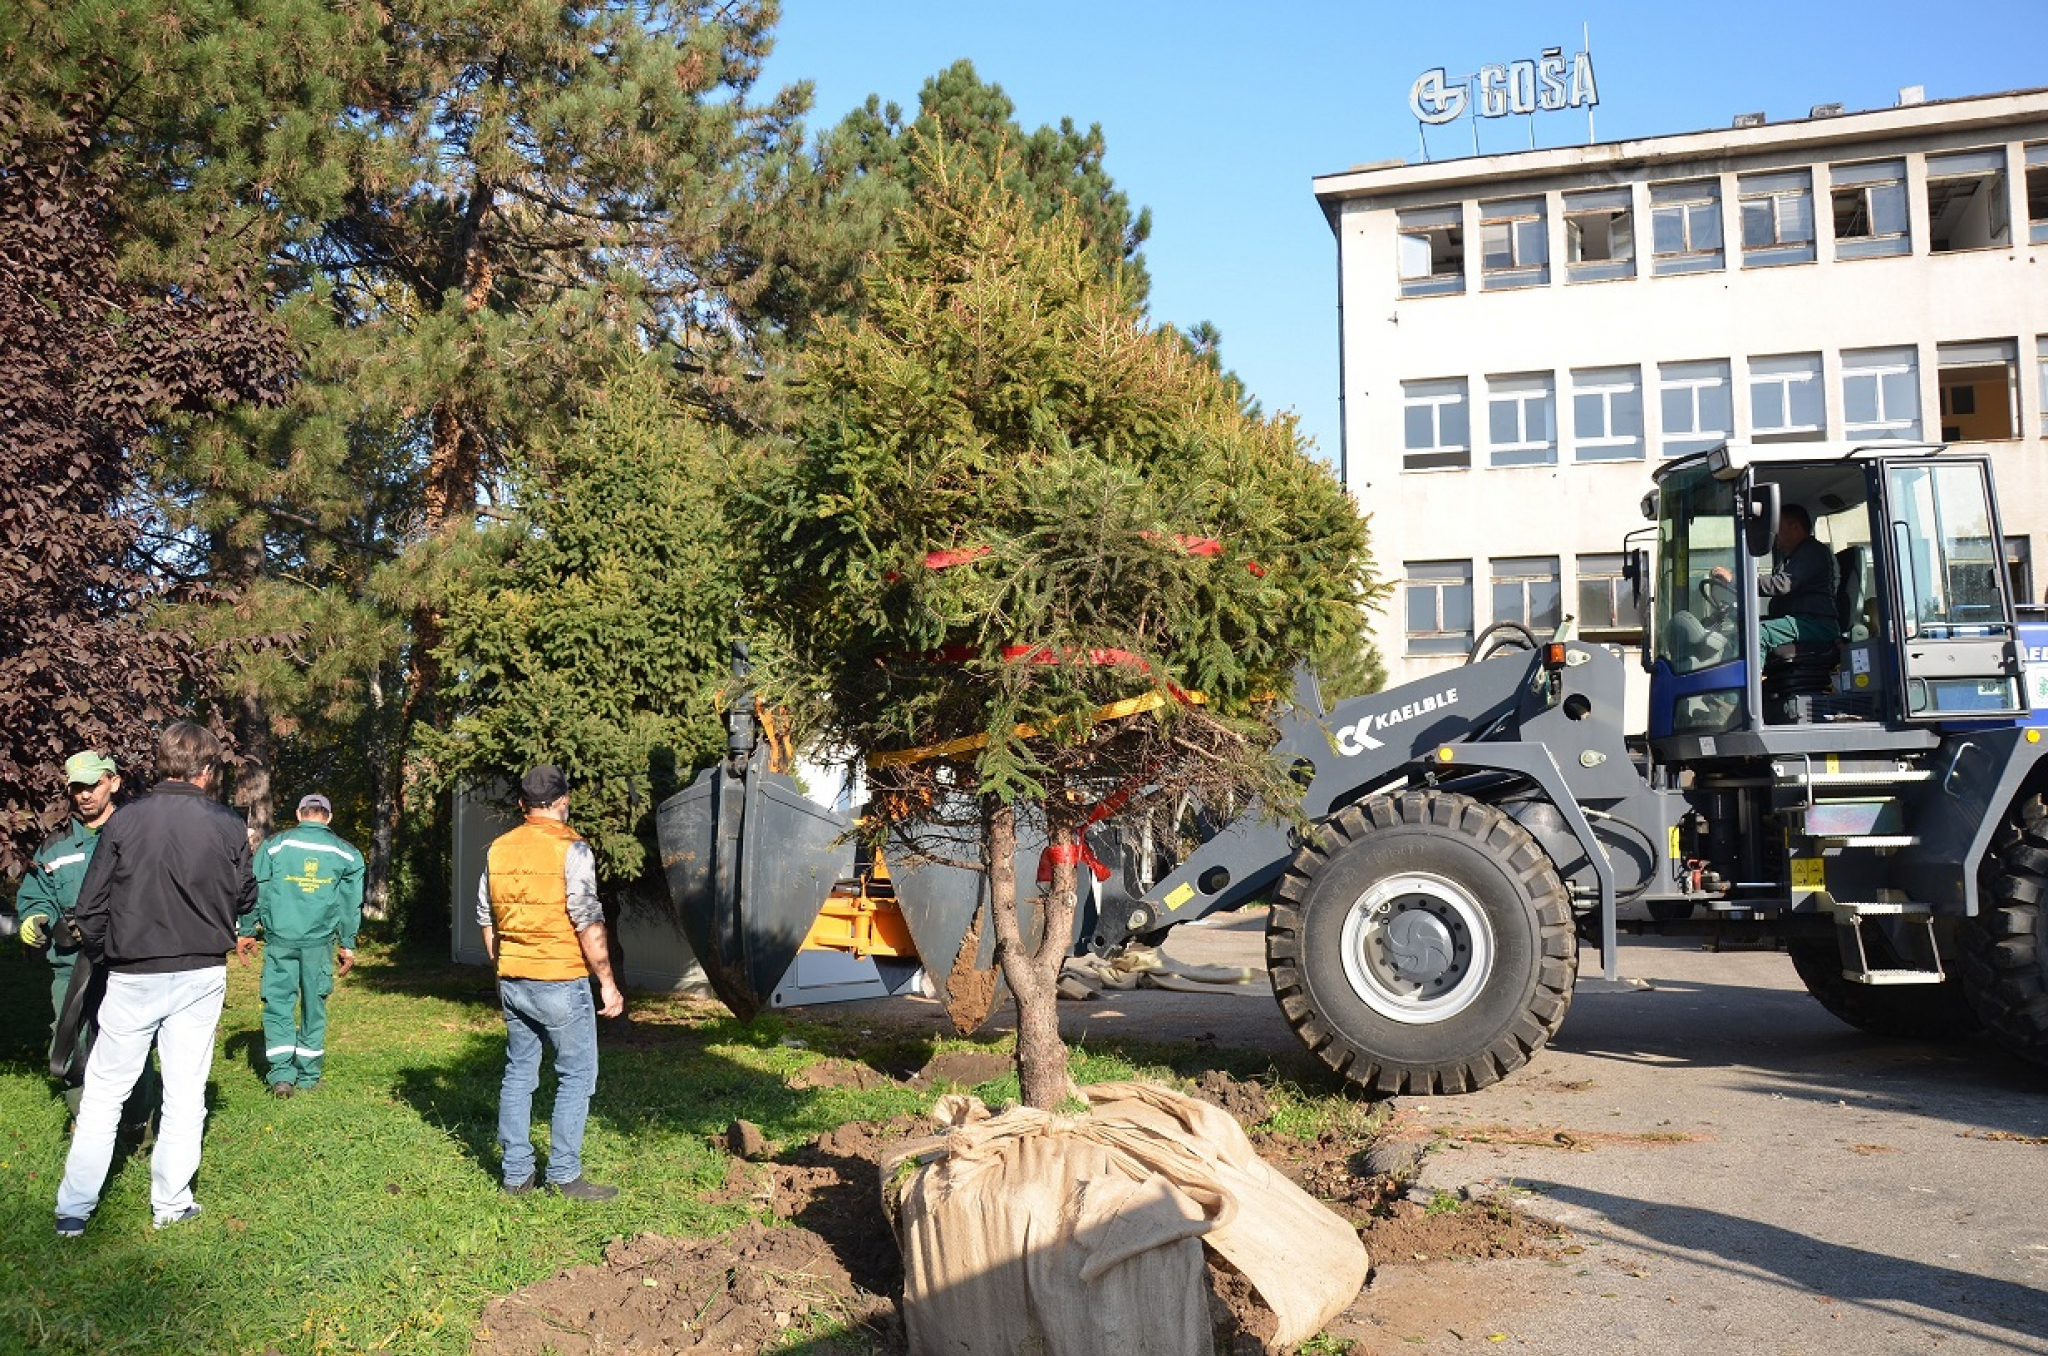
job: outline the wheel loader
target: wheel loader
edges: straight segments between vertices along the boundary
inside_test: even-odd
[[[1648,728],[1624,731],[1625,657],[1605,645],[1499,625],[1481,634],[1465,665],[1326,709],[1305,690],[1280,719],[1274,754],[1304,788],[1294,816],[1248,807],[1165,866],[1128,826],[1105,823],[1095,854],[1116,866],[1105,882],[1083,875],[1073,952],[1107,954],[1224,910],[1269,900],[1266,953],[1277,1003],[1306,1046],[1331,1068],[1375,1094],[1447,1094],[1487,1087],[1525,1063],[1561,1025],[1586,941],[1613,978],[1621,935],[1646,928],[1783,946],[1809,992],[1837,1018],[1881,1036],[1935,1038],[1984,1034],[2025,1058],[2048,1063],[2048,810],[2040,712],[2048,713],[2048,625],[2022,623],[2005,569],[1991,466],[1986,458],[1931,445],[1725,445],[1658,466],[1624,568],[1645,620]],[[658,826],[669,885],[714,988],[738,1012],[909,991],[920,977],[994,967],[983,873],[936,866],[885,875],[855,857],[852,813],[817,806],[771,766],[745,700],[732,713],[731,757],[659,807]],[[1770,644],[1757,579],[1793,504],[1834,560],[1837,638]],[[1019,880],[1032,880],[1029,844],[1020,846]]]

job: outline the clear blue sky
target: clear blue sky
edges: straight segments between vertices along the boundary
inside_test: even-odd
[[[1805,116],[1813,104],[1839,101],[1851,111],[1892,106],[1899,86],[1923,84],[1930,100],[2048,85],[2048,0],[1949,9],[1893,0],[1668,5],[1603,0],[1582,5],[1294,0],[1228,4],[1199,0],[786,0],[765,83],[815,82],[812,128],[829,127],[872,92],[914,111],[923,81],[963,56],[1009,95],[1025,128],[1072,119],[1103,126],[1109,172],[1134,205],[1152,209],[1154,230],[1146,248],[1154,319],[1184,325],[1208,319],[1223,333],[1223,356],[1269,410],[1293,409],[1325,458],[1334,461],[1338,437],[1335,249],[1309,180],[1369,160],[1417,157],[1417,130],[1407,97],[1416,75],[1439,64],[1456,74],[1561,46],[1570,55],[1589,24],[1601,101],[1595,123],[1601,141],[1727,126],[1734,113],[1763,110],[1774,120]],[[1538,145],[1583,142],[1585,117],[1567,112],[1536,117]],[[1487,152],[1526,148],[1529,119],[1507,117],[1481,127]],[[1471,151],[1468,123],[1431,132],[1436,159]]]

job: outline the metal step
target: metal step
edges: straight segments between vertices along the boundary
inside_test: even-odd
[[[1910,901],[1884,901],[1866,902],[1834,900],[1826,906],[1841,922],[1849,922],[1862,917],[1896,917],[1931,918],[1934,909],[1929,904]]]
[[[1782,782],[1793,785],[1850,787],[1855,786],[1875,786],[1923,782],[1932,778],[1932,770],[1923,768],[1840,772],[1816,771],[1810,772],[1784,764],[1773,764],[1774,775]]]
[[[1860,973],[1845,969],[1843,973],[1844,977],[1852,982],[1875,986],[1940,984],[1946,976],[1942,971],[1908,970],[1873,970]]]
[[[1897,835],[1821,835],[1813,835],[1816,841],[1829,845],[1843,847],[1880,848],[1898,848],[1918,846],[1922,841],[1920,836],[1911,834]]]

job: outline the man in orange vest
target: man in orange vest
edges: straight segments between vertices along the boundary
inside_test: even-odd
[[[525,822],[492,842],[479,889],[477,916],[486,950],[496,964],[508,1045],[499,1111],[503,1190],[516,1195],[540,1189],[577,1200],[602,1201],[616,1196],[618,1188],[589,1182],[582,1174],[581,1148],[598,1066],[596,1016],[615,1017],[624,1012],[624,998],[613,977],[592,849],[568,826],[569,784],[559,768],[544,764],[532,768],[520,782]],[[543,1043],[552,1049],[558,1085],[551,1117],[551,1152],[543,1182],[530,1136],[532,1095],[537,1088]],[[594,1006],[588,981],[593,975],[600,986]]]

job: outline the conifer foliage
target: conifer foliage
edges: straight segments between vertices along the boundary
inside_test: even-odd
[[[1078,835],[1106,803],[1130,814],[1186,794],[1254,796],[1284,806],[1287,785],[1264,756],[1273,736],[1262,715],[1302,661],[1355,637],[1374,591],[1361,518],[1326,468],[1304,456],[1292,418],[1263,419],[1241,407],[1221,375],[1171,332],[1151,327],[1118,270],[1103,268],[1071,211],[1044,219],[993,175],[956,173],[941,154],[926,168],[924,192],[898,223],[899,241],[869,277],[865,318],[827,326],[802,359],[802,436],[762,477],[743,510],[755,617],[779,663],[776,696],[800,711],[819,742],[867,759],[871,794],[867,825],[900,860],[917,853],[986,865],[1001,972],[1020,1003],[1019,1065],[1027,1102],[1052,1106],[1066,1093],[1065,1066],[1052,990],[1072,932]],[[1016,907],[1033,882],[1010,879],[1010,843],[1044,838],[1051,886],[1035,912]],[[952,958],[923,958],[942,977]]]

